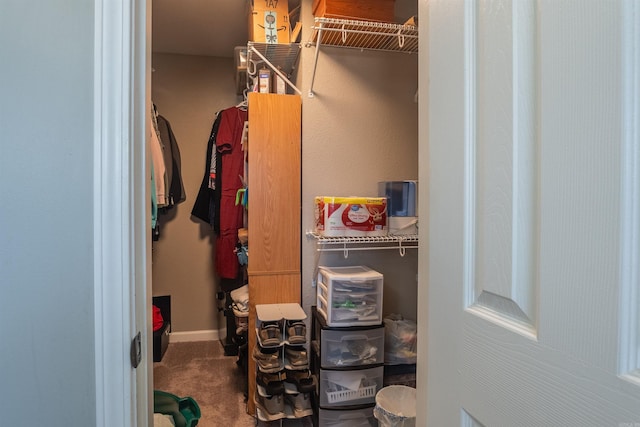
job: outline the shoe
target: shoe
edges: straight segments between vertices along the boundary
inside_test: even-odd
[[[285,349],[285,353],[286,359],[291,366],[299,369],[308,367],[308,358],[306,349],[303,347],[290,347],[288,345]]]
[[[285,387],[284,389],[283,379],[280,373],[269,373],[258,371],[256,374],[256,381],[257,385],[263,387],[267,395],[280,395],[284,393]]]
[[[298,392],[303,393],[307,393],[312,392],[315,388],[315,382],[313,377],[308,369],[302,370],[291,370],[285,369],[285,377],[284,381],[291,383],[295,385]]]
[[[264,347],[268,347],[279,346],[282,342],[282,336],[279,322],[263,322],[260,327],[259,334],[260,344]]]
[[[302,344],[306,343],[306,326],[304,322],[299,320],[287,320],[286,325],[287,341],[291,344]]]
[[[291,407],[296,418],[301,418],[313,414],[311,402],[310,395],[309,393],[298,393],[294,394],[284,394],[285,402]]]
[[[282,395],[264,396],[256,393],[254,400],[258,410],[258,418],[264,421],[271,421],[281,419],[285,417],[284,408],[284,398]]]
[[[252,354],[252,358],[256,363],[260,371],[267,373],[272,373],[280,371],[284,368],[280,350],[278,348],[274,351],[269,351],[266,349],[262,349],[261,350],[259,346],[255,346]]]

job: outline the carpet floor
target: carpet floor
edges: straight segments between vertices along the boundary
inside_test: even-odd
[[[171,393],[180,397],[190,396],[197,402],[201,412],[201,417],[198,423],[198,427],[214,427],[218,426],[239,427],[256,426],[256,419],[247,413],[244,393],[247,379],[240,367],[236,364],[237,356],[225,356],[221,343],[217,341],[170,343],[162,361],[154,363],[154,389]]]
[[[191,397],[197,402],[202,414],[197,427],[241,427],[279,425],[290,427],[308,427],[312,425],[310,417],[299,420],[284,419],[280,422],[263,423],[247,413],[245,394],[247,379],[241,368],[237,364],[238,356],[225,356],[221,343],[216,341],[170,343],[162,361],[154,363],[154,389],[171,393],[179,397]]]

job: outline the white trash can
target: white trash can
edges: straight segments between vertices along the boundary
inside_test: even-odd
[[[415,427],[416,419],[416,389],[414,388],[402,385],[390,385],[379,390],[376,395],[375,401],[374,416],[378,421],[380,427]]]

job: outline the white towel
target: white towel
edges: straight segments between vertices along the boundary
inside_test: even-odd
[[[153,426],[156,427],[175,427],[174,418],[170,415],[169,415],[154,413],[154,422]]]

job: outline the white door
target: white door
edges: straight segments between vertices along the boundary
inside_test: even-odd
[[[422,294],[420,313],[426,313],[428,328],[420,348],[420,360],[428,364],[427,372],[419,372],[419,424],[437,427],[462,426],[640,426],[640,42],[640,2],[636,0],[426,0],[421,3],[421,88],[427,88],[428,108],[421,109],[421,125],[428,119],[428,132],[421,133],[421,165],[429,163],[427,199],[429,211],[428,249],[421,277],[428,277],[428,292]]]
[[[126,0],[121,1],[95,0],[95,82],[94,89],[95,111],[95,171],[93,179],[96,194],[94,206],[95,256],[95,284],[96,417],[95,425],[99,427],[146,427],[152,423],[153,403],[153,371],[151,315],[151,239],[148,155],[146,139],[149,131],[146,118],[150,111],[150,47],[149,43],[150,1]]]

